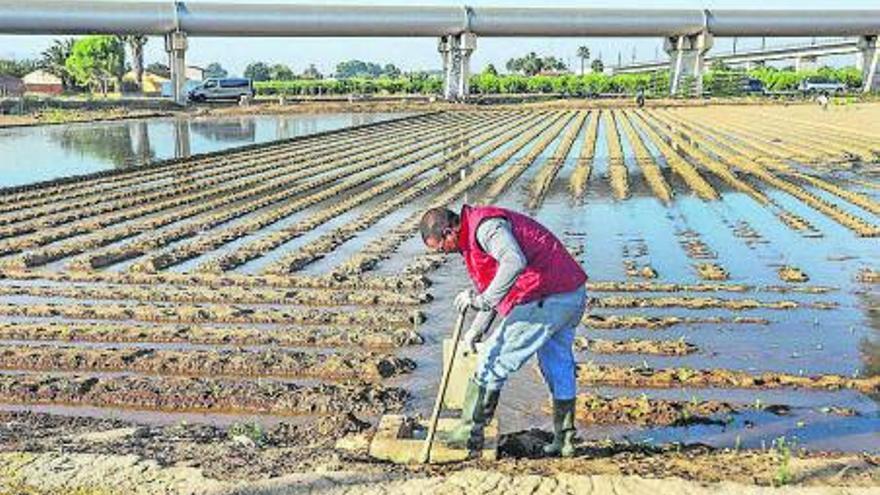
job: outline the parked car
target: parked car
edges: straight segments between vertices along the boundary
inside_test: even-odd
[[[765,87],[762,81],[758,79],[754,78],[749,78],[744,80],[742,84],[742,91],[747,94],[766,94],[767,92]]]
[[[809,77],[800,82],[799,89],[800,91],[806,94],[825,93],[831,94],[836,93],[842,93],[846,91],[846,85],[828,78],[822,77]]]
[[[193,101],[204,101],[212,99],[238,99],[244,96],[255,97],[255,92],[252,81],[246,78],[226,78],[222,79],[208,79],[194,89],[189,92],[189,99]]]

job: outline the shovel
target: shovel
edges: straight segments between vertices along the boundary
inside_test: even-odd
[[[420,458],[420,463],[424,464],[429,462],[430,454],[436,430],[446,391],[453,366],[463,326],[467,308],[466,308],[458,314],[452,337],[451,350],[445,364],[436,400],[430,420],[424,446]]]

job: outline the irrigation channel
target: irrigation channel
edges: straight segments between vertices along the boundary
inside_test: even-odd
[[[5,408],[174,423],[183,419],[227,424],[243,420],[317,422],[328,416],[351,413],[368,422],[393,411],[428,412],[439,375],[439,343],[452,325],[451,297],[468,282],[456,257],[426,254],[415,231],[421,214],[430,205],[495,204],[532,213],[556,232],[587,269],[590,304],[577,338],[580,434],[582,438],[699,442],[717,446],[759,446],[785,434],[807,449],[879,451],[878,301],[880,215],[880,104],[866,104],[826,111],[804,106],[446,112],[415,115],[336,132],[186,158],[136,169],[114,170],[0,191],[0,400]],[[531,363],[505,389],[500,412],[504,431],[548,426],[547,395]]]

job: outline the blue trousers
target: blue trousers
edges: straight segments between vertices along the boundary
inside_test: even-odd
[[[536,353],[541,371],[554,399],[559,400],[574,399],[576,392],[575,365],[572,347],[576,329],[584,313],[586,301],[586,290],[582,287],[574,291],[550,296],[542,300],[515,306],[490,336],[480,350],[475,377],[477,383],[490,390],[500,390],[510,375],[519,369]]]

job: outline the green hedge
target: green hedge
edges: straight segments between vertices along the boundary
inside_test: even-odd
[[[768,91],[792,91],[797,90],[800,83],[805,79],[811,77],[823,77],[846,84],[849,88],[858,88],[861,84],[862,76],[861,71],[854,67],[833,68],[829,67],[823,67],[817,70],[807,71],[800,71],[782,70],[769,67],[762,67],[748,71],[748,75],[762,81]]]
[[[475,94],[545,94],[550,93],[577,96],[587,96],[611,93],[634,94],[641,88],[649,95],[663,96],[668,94],[670,81],[669,71],[659,71],[654,73],[609,75],[598,73],[582,75],[537,76],[508,75],[498,75],[486,72],[474,75],[470,79],[471,92]],[[362,79],[266,81],[254,83],[258,95],[287,95],[291,96],[312,95],[383,94],[415,94],[436,95],[442,92],[442,79],[437,76]],[[861,85],[861,72],[853,67],[836,69],[826,67],[813,71],[792,71],[764,67],[751,70],[708,71],[703,77],[704,88],[713,95],[724,96],[742,94],[742,82],[751,77],[761,80],[769,91],[795,91],[801,81],[808,77],[820,76],[845,83],[853,89]],[[692,85],[694,81],[687,81],[687,86]]]
[[[428,77],[426,78],[398,78],[394,79],[386,78],[364,79],[313,80],[307,79],[284,81],[275,81],[255,82],[254,85],[258,95],[345,95],[354,93],[361,94],[439,94],[442,90],[442,80],[438,77]]]

